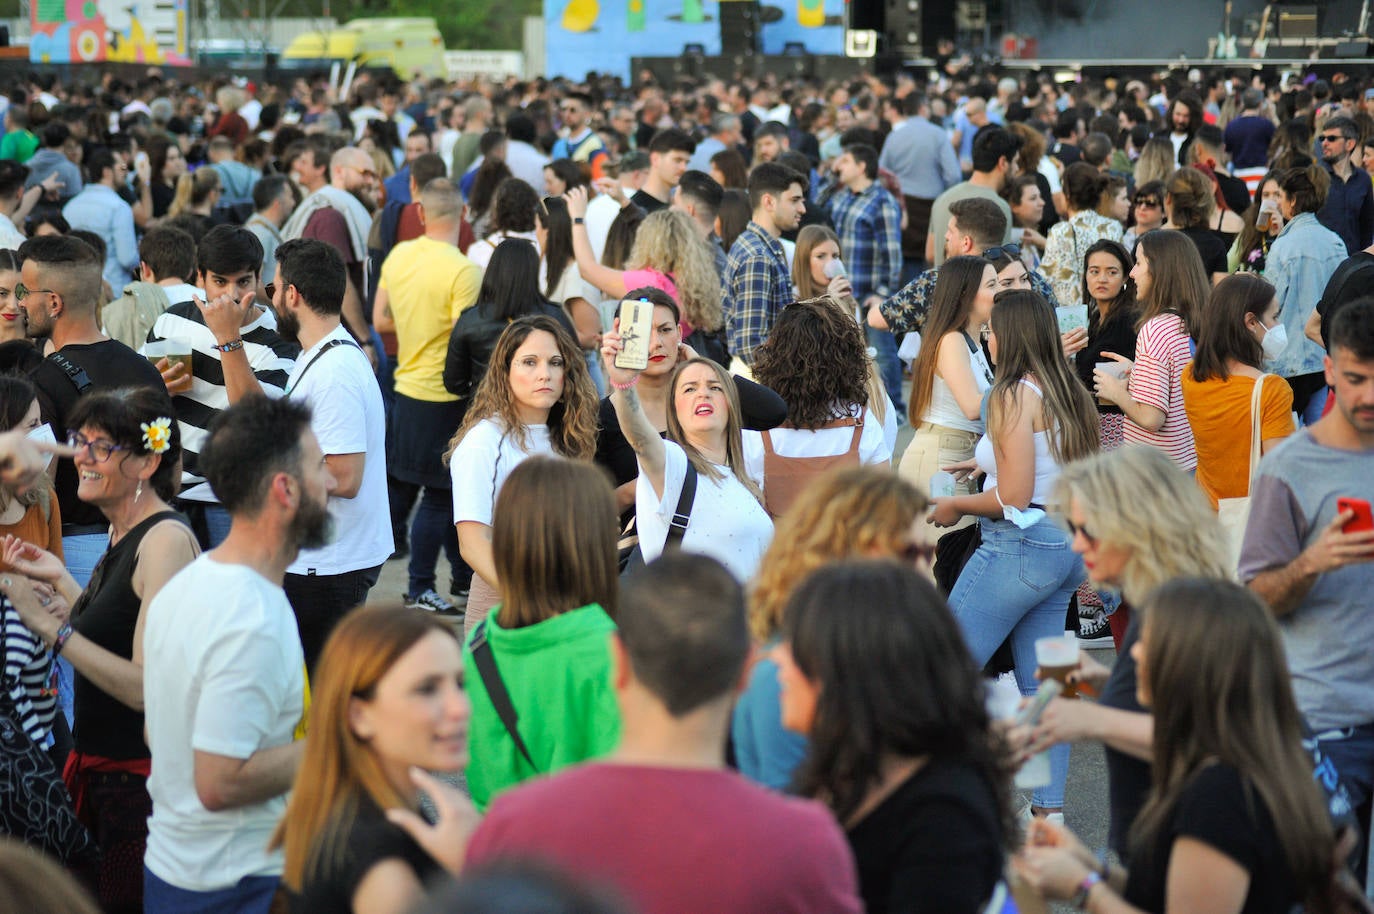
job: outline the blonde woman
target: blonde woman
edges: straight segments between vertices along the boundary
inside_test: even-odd
[[[779,521],[775,538],[764,556],[750,591],[749,618],[753,636],[763,650],[733,713],[732,737],[739,769],[746,777],[778,790],[786,789],[806,752],[808,740],[782,727],[779,699],[778,667],[768,650],[778,642],[783,620],[783,609],[798,584],[818,568],[833,561],[855,557],[896,558],[915,563],[928,576],[934,548],[924,516],[929,504],[923,492],[887,469],[865,466],[832,471],[819,478]]]
[[[613,299],[622,298],[629,289],[650,286],[662,289],[679,303],[684,323],[684,341],[693,345],[692,334],[698,330],[713,334],[724,326],[724,316],[721,303],[721,282],[709,244],[698,232],[690,217],[678,210],[668,209],[650,214],[639,228],[625,271],[604,267],[596,260],[584,223],[587,203],[586,188],[569,189],[566,198],[573,223],[573,244],[578,268],[583,279]]]
[[[1070,675],[1097,691],[1098,701],[1054,700],[1043,716],[1031,749],[1061,743],[1100,741],[1105,745],[1111,810],[1109,846],[1125,859],[1129,831],[1150,787],[1152,721],[1137,700],[1135,661],[1131,650],[1140,637],[1141,619],[1132,620],[1129,605],[1138,606],[1153,589],[1170,580],[1186,577],[1227,578],[1231,573],[1218,517],[1192,479],[1155,448],[1128,446],[1071,463],[1063,469],[1055,488],[1054,502],[1063,510],[1073,550],[1081,555],[1090,582],[1099,590],[1120,596],[1125,602],[1109,619],[1123,634],[1116,662],[1110,671],[1084,654],[1078,673]]]
[[[1134,172],[1134,185],[1139,188],[1155,180],[1166,184],[1177,167],[1177,157],[1172,144],[1166,137],[1155,137],[1146,142],[1135,165]]]

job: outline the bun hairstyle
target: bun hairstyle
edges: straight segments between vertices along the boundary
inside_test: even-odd
[[[1096,168],[1083,162],[1076,162],[1065,169],[1062,184],[1066,199],[1070,207],[1076,211],[1095,210],[1107,185],[1108,178]]]

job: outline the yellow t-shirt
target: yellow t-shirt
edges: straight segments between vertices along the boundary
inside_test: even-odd
[[[424,237],[396,244],[383,263],[378,288],[387,292],[389,307],[395,321],[398,346],[394,376],[396,392],[412,399],[430,402],[449,402],[459,399],[444,388],[442,379],[451,329],[461,312],[476,302],[482,279],[482,271],[454,246]]]
[[[1199,383],[1192,378],[1192,364],[1188,363],[1182,375],[1182,389],[1185,411],[1192,430],[1198,459],[1196,474],[1198,484],[1215,508],[1219,499],[1243,497],[1247,494],[1250,470],[1251,423],[1250,408],[1256,379],[1234,375],[1223,381],[1215,379]],[[1284,379],[1272,375],[1265,378],[1261,398],[1261,441],[1286,437],[1295,431],[1292,414],[1293,396],[1291,388]]]

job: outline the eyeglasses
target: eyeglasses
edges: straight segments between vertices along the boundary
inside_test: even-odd
[[[992,260],[1004,255],[1010,258],[1015,259],[1020,257],[1022,252],[1021,246],[1016,244],[1007,244],[984,250],[981,256],[985,259]]]
[[[105,462],[116,452],[130,450],[128,446],[121,445],[102,439],[88,440],[78,432],[69,430],[66,444],[80,452],[88,449],[91,456],[98,462]]]
[[[1072,537],[1082,535],[1085,540],[1092,546],[1096,546],[1099,540],[1088,531],[1086,525],[1078,524],[1073,521],[1066,518],[1065,524]]]
[[[1134,201],[1133,205],[1138,207],[1157,208],[1161,206],[1161,201],[1151,198],[1142,198]]]
[[[377,172],[371,169],[360,169],[352,166],[353,170],[358,172],[364,179],[375,181],[379,178]]]
[[[936,553],[936,547],[932,544],[912,542],[904,546],[899,553],[901,558],[911,563],[922,562],[929,564],[934,560]]]
[[[1320,142],[1325,143],[1335,143],[1344,141],[1348,139],[1354,139],[1340,134],[1326,134],[1319,137]]]
[[[16,284],[14,291],[14,296],[17,301],[22,301],[33,293],[39,293],[58,294],[54,290],[48,289],[28,289],[22,282]]]

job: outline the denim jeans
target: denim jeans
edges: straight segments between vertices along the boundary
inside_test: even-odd
[[[903,395],[903,373],[896,340],[891,332],[865,326],[868,345],[876,350],[875,359],[885,388],[896,409],[899,426],[905,423],[905,401]]]
[[[417,596],[430,589],[436,589],[437,565],[441,548],[449,562],[452,578],[459,583],[459,589],[467,588],[472,571],[461,558],[453,516],[452,489],[425,486],[412,522],[410,533],[410,551],[408,567],[409,587],[407,596]]]
[[[1006,638],[1011,637],[1017,685],[1023,695],[1032,695],[1037,690],[1035,640],[1064,634],[1066,608],[1084,573],[1080,557],[1071,550],[1067,533],[1047,517],[1024,531],[1008,521],[983,518],[980,522],[983,543],[964,567],[948,600],[977,666],[983,667]],[[1062,809],[1070,749],[1066,743],[1050,749],[1051,784],[1034,792],[1031,803],[1040,808]]]
[[[1362,847],[1369,836],[1371,809],[1371,796],[1374,792],[1374,722],[1360,726],[1316,733],[1316,738],[1321,751],[1335,768],[1348,793],[1360,826]],[[1363,878],[1366,874],[1367,857],[1362,857],[1356,870],[1357,876]]]
[[[280,883],[278,876],[246,876],[233,886],[213,891],[194,891],[178,888],[157,877],[144,865],[144,914],[267,914]]]
[[[62,537],[63,558],[66,566],[78,585],[84,589],[89,582],[94,569],[109,546],[109,535],[96,533]],[[73,724],[74,682],[74,672],[68,660],[59,656],[54,663],[57,681],[59,703],[69,727]]]

